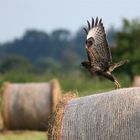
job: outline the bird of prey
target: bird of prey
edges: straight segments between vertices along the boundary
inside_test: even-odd
[[[102,21],[102,19],[98,19],[98,16],[94,21],[93,17],[92,20],[91,25],[89,21],[87,21],[88,25],[88,26],[87,30],[85,27],[84,30],[85,30],[87,35],[86,44],[86,49],[88,60],[81,63],[86,69],[88,69],[92,76],[93,75],[99,75],[103,76],[108,79],[114,82],[116,86],[116,88],[120,88],[121,87],[118,81],[115,76],[111,73],[115,68],[119,67],[124,64],[128,62],[127,60],[123,60],[116,63],[112,63],[112,58],[110,49],[107,42],[106,35]]]

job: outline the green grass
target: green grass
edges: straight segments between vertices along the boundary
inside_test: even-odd
[[[4,81],[17,82],[15,83],[38,82],[47,82],[53,79],[53,78],[57,78],[60,82],[61,86],[63,92],[72,91],[77,91],[79,94],[79,96],[83,96],[95,93],[97,93],[110,90],[115,89],[115,87],[114,83],[103,77],[91,77],[90,75],[86,75],[82,73],[78,72],[80,73],[61,74],[52,74],[46,75],[48,74],[39,75],[24,73],[16,73],[10,72],[12,73],[7,73],[3,75],[0,75],[0,85],[2,85]],[[129,79],[126,75],[117,75],[116,77],[118,78],[123,88],[124,87],[128,87],[132,84],[131,83]]]
[[[102,77],[103,78],[93,77],[86,77],[82,75],[78,75],[80,76],[67,77],[66,80],[63,78],[60,80],[62,87],[65,90],[63,91],[76,90],[79,94],[79,96],[83,96],[93,94],[102,92],[111,90],[115,89],[115,86],[113,82],[109,81],[109,80]],[[118,76],[118,78],[123,88],[124,87],[129,87],[131,84],[131,82],[130,82],[128,77],[126,76]]]
[[[47,140],[47,136],[45,132],[30,131],[8,131],[0,133],[0,140]]]

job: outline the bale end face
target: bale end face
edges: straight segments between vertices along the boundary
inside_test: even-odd
[[[70,100],[76,98],[77,96],[75,93],[69,92],[65,94],[64,94],[59,102],[56,107],[56,109],[54,113],[51,118],[50,123],[49,129],[48,132],[48,139],[51,140],[60,140],[61,132],[61,127],[63,119],[64,114],[64,110],[66,106]]]
[[[62,95],[61,94],[61,90],[59,82],[57,79],[55,79],[51,81],[51,91],[52,95],[51,95],[52,97],[51,101],[52,101],[51,105],[52,103],[51,107],[52,105],[52,112],[54,112],[56,108],[56,106],[60,100]]]

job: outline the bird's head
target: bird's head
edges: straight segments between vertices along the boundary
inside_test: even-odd
[[[89,62],[82,62],[81,65],[87,69],[89,70],[91,67]]]

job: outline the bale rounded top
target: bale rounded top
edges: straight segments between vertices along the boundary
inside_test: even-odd
[[[63,122],[61,128],[61,136],[62,140],[92,140],[90,139],[99,140],[111,140],[116,139],[120,140],[129,139],[136,139],[134,140],[140,139],[140,124],[139,126],[140,120],[140,88],[127,88],[123,89],[115,90],[109,92],[83,97],[78,98],[70,100],[65,108],[64,113]]]

